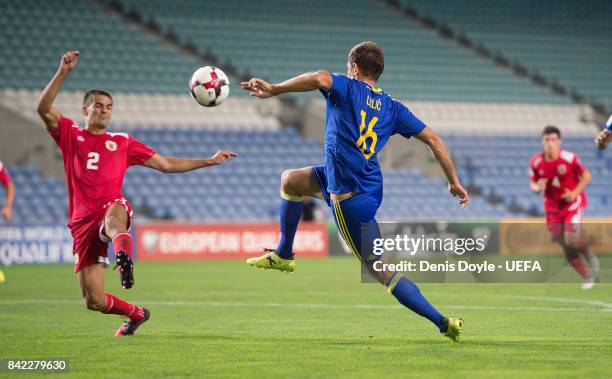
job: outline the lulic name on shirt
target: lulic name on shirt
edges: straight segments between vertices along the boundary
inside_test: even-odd
[[[380,111],[381,109],[381,101],[382,100],[378,99],[374,101],[370,96],[367,96],[366,103],[370,108]]]

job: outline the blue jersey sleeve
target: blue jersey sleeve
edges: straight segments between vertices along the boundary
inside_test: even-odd
[[[344,101],[348,96],[350,88],[350,79],[345,75],[336,73],[332,73],[332,85],[329,91],[320,88],[321,93],[335,104]]]
[[[607,121],[604,125],[604,129],[606,129],[612,132],[612,115],[610,115],[609,119]]]
[[[420,133],[426,126],[423,122],[416,117],[410,110],[398,101],[394,100],[395,105],[396,109],[396,114],[395,127],[394,134],[399,134],[406,138],[409,138]]]

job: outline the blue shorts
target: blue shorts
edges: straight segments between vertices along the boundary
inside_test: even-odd
[[[324,201],[332,208],[335,222],[344,240],[351,250],[362,263],[372,263],[381,257],[372,254],[374,239],[380,238],[380,233],[375,216],[382,199],[382,193],[377,191],[376,193],[360,193],[348,199],[340,201],[334,201],[330,199],[330,195],[327,189],[327,182],[325,172],[325,166],[321,165],[317,166],[313,166],[313,172],[320,188]]]

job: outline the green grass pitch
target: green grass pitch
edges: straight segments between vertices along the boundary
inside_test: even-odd
[[[298,260],[296,272],[291,274],[252,269],[241,261],[221,261],[136,264],[136,286],[128,291],[120,289],[115,273],[109,271],[106,279],[108,291],[152,309],[152,318],[134,337],[118,338],[113,336],[121,321],[118,317],[88,311],[82,304],[76,278],[70,265],[46,265],[2,267],[8,281],[0,286],[0,358],[68,358],[70,371],[57,377],[168,377],[299,378],[468,377],[473,378],[506,377],[607,377],[612,371],[612,285],[599,285],[590,291],[582,291],[577,284],[421,284],[420,289],[442,313],[465,318],[465,333],[462,342],[454,343],[440,335],[430,323],[400,306],[378,284],[360,284],[358,263],[350,258],[331,258],[318,260]],[[0,376],[14,376],[1,371]]]

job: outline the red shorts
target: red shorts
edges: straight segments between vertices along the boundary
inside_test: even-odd
[[[109,264],[108,253],[108,243],[112,241],[106,234],[104,228],[104,220],[107,212],[112,204],[118,204],[124,207],[128,215],[128,232],[131,227],[133,219],[133,212],[129,203],[125,198],[118,198],[109,202],[96,212],[92,213],[77,223],[71,224],[71,232],[73,239],[73,250],[75,266],[75,273],[87,267],[98,263]]]
[[[570,207],[557,211],[547,212],[546,215],[547,226],[554,240],[559,242],[563,240],[564,235],[568,235],[568,237],[579,237],[583,220],[583,208],[577,207],[579,208],[571,210]]]

